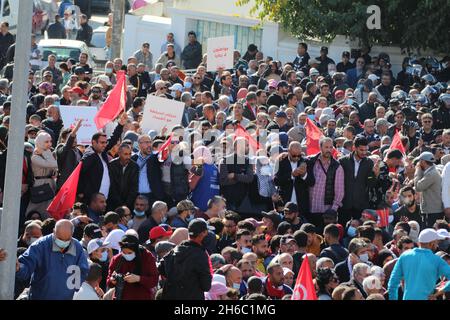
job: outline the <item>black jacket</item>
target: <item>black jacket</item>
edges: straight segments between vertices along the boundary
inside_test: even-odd
[[[335,272],[339,279],[340,284],[341,283],[346,282],[350,280],[350,272],[348,266],[348,259],[350,258],[348,258],[343,261],[335,265]]]
[[[373,172],[373,161],[365,157],[361,160],[356,179],[354,175],[355,170],[354,153],[351,154],[340,159],[339,161],[344,171],[344,180],[345,194],[343,200],[343,209],[365,209],[369,208],[369,202],[368,189],[376,185],[376,178]]]
[[[58,165],[58,175],[56,185],[57,183],[57,190],[59,190],[71,174],[78,164],[80,159],[82,158],[82,153],[78,148],[74,148],[73,144],[75,137],[69,135],[65,144],[59,144],[56,149],[56,157]]]
[[[147,177],[150,185],[151,191],[157,200],[165,200],[165,194],[162,183],[162,175],[161,164],[158,159],[157,155],[153,154],[147,159]],[[137,163],[138,155],[139,154],[135,154],[130,158]]]
[[[205,248],[191,241],[185,240],[166,256],[162,260],[158,268],[160,274],[167,277],[163,287],[162,296],[162,300],[205,300],[204,292],[208,292],[211,288],[212,276],[209,263],[209,259]]]
[[[146,220],[142,222],[137,231],[138,233],[140,243],[143,244],[149,239],[149,234],[150,230],[159,225],[158,224],[155,220],[154,220],[152,216],[151,216],[146,219]]]
[[[83,24],[81,24],[81,28],[79,29],[77,33],[76,40],[82,41],[86,43],[86,45],[90,46],[91,44],[92,37],[93,33],[93,30],[91,26],[87,23]]]
[[[60,22],[56,22],[54,23],[49,25],[47,30],[48,38],[51,39],[66,39],[66,32],[64,26]]]
[[[334,244],[322,250],[320,254],[320,258],[325,257],[332,259],[335,265],[345,260],[348,256],[348,250],[343,247],[342,245],[338,244]]]
[[[110,189],[108,199],[108,205],[111,211],[112,210],[119,206],[125,205],[131,209],[133,208],[134,203],[138,190],[138,179],[139,169],[137,164],[131,160],[124,170],[118,157],[109,163]]]
[[[278,169],[275,175],[274,180],[275,185],[278,187],[280,196],[282,197],[284,203],[290,202],[294,188],[296,193],[297,203],[299,207],[300,214],[304,215],[305,213],[309,213],[309,187],[314,186],[315,182],[313,168],[313,164],[307,158],[301,158],[297,163],[298,167],[303,162],[307,162],[307,176],[305,180],[300,177],[296,177],[293,181],[292,176],[292,168],[290,162],[289,157],[285,157],[284,159],[278,162]]]
[[[81,169],[79,181],[78,186],[78,193],[83,195],[83,202],[87,204],[89,203],[91,196],[95,193],[99,192],[103,175],[103,166],[102,162],[99,157],[91,145],[85,152],[82,159],[83,164]],[[122,133],[123,127],[122,125],[118,124],[113,133],[104,151],[101,156],[106,163],[108,163],[108,157],[107,152],[115,146],[119,140]]]

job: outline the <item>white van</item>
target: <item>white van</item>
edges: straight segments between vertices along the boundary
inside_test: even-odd
[[[67,59],[72,58],[78,62],[80,53],[86,53],[88,56],[88,64],[93,68],[95,68],[95,64],[93,60],[89,49],[85,43],[81,41],[74,40],[52,39],[43,39],[38,42],[38,49],[42,57],[42,62],[41,69],[45,68],[48,64],[48,56],[51,54],[55,54],[57,58],[57,65],[64,61],[64,63]]]

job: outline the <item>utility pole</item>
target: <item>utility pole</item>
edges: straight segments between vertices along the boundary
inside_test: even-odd
[[[0,300],[13,300],[14,296],[14,291],[16,267],[16,255],[19,223],[21,190],[22,180],[22,160],[24,156],[24,131],[26,115],[27,95],[28,81],[29,62],[31,46],[31,40],[33,0],[22,0],[18,1],[19,5],[16,41],[16,47],[14,59],[13,91],[10,124],[8,138],[6,171],[5,180],[5,188],[3,196],[3,210],[0,228],[0,247],[7,251],[7,256],[6,260],[0,263]]]
[[[121,58],[122,43],[123,29],[125,4],[123,0],[112,0],[113,6],[113,18],[111,50],[111,56],[112,60],[116,58]]]

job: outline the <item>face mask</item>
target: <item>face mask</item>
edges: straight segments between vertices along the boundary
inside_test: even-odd
[[[189,215],[186,220],[188,223],[196,217],[193,215]]]
[[[166,223],[168,219],[166,216],[162,219],[161,223],[163,224],[167,224]]]
[[[352,226],[351,225],[348,229],[347,233],[349,237],[353,237],[352,238],[356,236],[356,228],[355,228]]]
[[[31,138],[30,139],[29,137],[28,142],[34,145],[35,143],[35,139]]]
[[[126,254],[122,253],[122,255],[125,259],[127,261],[131,261],[135,259],[136,255],[134,252],[130,254]]]
[[[359,255],[359,258],[362,262],[367,263],[369,261],[369,257],[367,253],[363,253],[365,254]]]
[[[233,283],[233,289],[238,290],[240,290],[240,283]]]
[[[55,121],[54,120],[54,118],[52,117],[47,117],[47,120],[51,122]]]
[[[70,244],[71,243],[70,239],[69,241],[63,241],[57,238],[55,238],[55,243],[59,248],[63,249],[67,248]]]
[[[110,74],[113,73],[113,69],[111,68],[105,68],[105,72],[106,74]]]
[[[184,85],[185,88],[190,89],[192,87],[192,83],[190,82],[185,82]]]
[[[177,92],[173,91],[172,90],[171,95],[174,99],[176,97],[176,93]]]
[[[329,74],[332,78],[335,74],[337,72],[335,71],[330,71]]]
[[[145,215],[145,211],[140,211],[134,210],[134,214],[139,217],[143,217]]]
[[[415,204],[415,200],[407,200],[404,202],[405,206],[410,207],[414,205]]]
[[[252,250],[253,249],[246,247],[245,247],[241,248],[242,255],[243,254],[250,253]]]
[[[107,251],[103,251],[105,252],[102,252],[102,254],[99,260],[102,262],[103,262],[107,261],[108,257],[108,255]]]
[[[353,99],[348,99],[347,102],[347,104],[352,105],[353,103]]]
[[[60,101],[58,100],[54,102],[55,107],[56,106],[60,106]]]
[[[316,115],[308,115],[308,117],[310,120],[314,120],[315,116]]]
[[[29,246],[34,243],[34,242],[38,240],[38,238],[32,237],[28,240],[27,241],[27,245]]]

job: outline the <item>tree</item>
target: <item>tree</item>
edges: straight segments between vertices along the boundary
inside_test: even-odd
[[[356,1],[344,0],[253,0],[255,4],[250,12],[255,15],[263,22],[267,20],[280,23],[283,28],[297,38],[302,39],[318,38],[323,41],[330,42],[338,35],[348,36],[351,40],[359,39],[361,45],[381,45],[386,46],[395,45],[407,49],[430,49],[440,53],[448,54],[450,47],[448,21],[450,21],[450,0],[360,0]],[[373,12],[368,13],[367,8],[373,4],[378,5],[381,11],[381,29],[368,30],[366,22]],[[237,5],[247,4],[251,0],[238,0]]]

